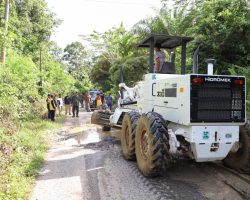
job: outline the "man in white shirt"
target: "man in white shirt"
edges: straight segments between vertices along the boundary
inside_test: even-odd
[[[160,50],[162,49],[158,48],[160,47],[156,47],[155,50],[154,66],[154,72],[159,73],[162,66],[165,60],[166,56],[164,52]]]

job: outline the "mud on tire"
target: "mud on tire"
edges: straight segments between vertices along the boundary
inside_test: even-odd
[[[146,113],[148,114],[143,114],[138,121],[136,132],[136,137],[135,142],[137,163],[140,170],[145,176],[150,177],[156,177],[162,175],[165,170],[169,165],[170,161],[169,146],[169,138],[168,133],[167,126],[162,116],[158,114],[153,112]]]
[[[229,152],[229,153],[225,159],[223,160],[223,164],[231,168],[243,171],[250,171],[250,122],[248,119],[247,122],[245,125],[246,126],[240,126],[240,130],[239,137],[240,147],[237,152]]]
[[[103,126],[102,129],[102,131],[110,131],[111,129],[111,127],[107,126]]]
[[[126,160],[135,160],[135,140],[136,128],[137,122],[140,116],[141,115],[137,112],[133,111],[126,113],[123,119],[122,126],[121,135],[121,139],[122,153]]]

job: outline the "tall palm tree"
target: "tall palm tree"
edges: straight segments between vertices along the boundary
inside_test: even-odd
[[[159,10],[155,12],[158,14],[154,17],[149,17],[140,21],[133,26],[132,31],[134,33],[143,36],[148,35],[152,33],[161,33],[169,35],[185,35],[188,27],[192,25],[193,19],[194,21],[193,9],[192,9],[194,5],[189,2],[183,2],[180,4],[176,5],[172,7],[165,5]]]

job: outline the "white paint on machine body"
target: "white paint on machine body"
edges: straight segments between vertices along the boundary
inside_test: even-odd
[[[191,115],[191,74],[184,75],[160,74],[152,74],[154,73],[144,75],[144,81],[139,82],[134,88],[130,88],[128,97],[125,96],[124,99],[129,99],[137,104],[122,106],[124,107],[118,107],[114,114],[110,118],[112,124],[117,123],[121,115],[132,110],[136,110],[141,114],[153,111],[162,115],[168,124],[170,139],[170,152],[173,154],[178,153],[178,149],[180,145],[177,139],[178,136],[183,136],[185,140],[190,144],[190,150],[193,158],[198,162],[212,161],[224,159],[233,147],[239,140],[239,126],[244,124],[246,122],[192,122]],[[228,76],[195,75],[198,76],[202,76],[206,81],[227,82],[231,81]],[[125,100],[120,101],[125,103]]]

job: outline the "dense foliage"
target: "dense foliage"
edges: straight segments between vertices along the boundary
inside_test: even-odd
[[[114,27],[110,29],[104,33],[93,32],[89,37],[85,38],[85,42],[88,42],[90,47],[91,47],[89,52],[94,52],[89,54],[92,61],[91,79],[96,88],[102,89],[103,91],[108,92],[112,91],[114,95],[118,88],[117,88],[120,78],[120,67],[122,66],[124,70],[124,76],[125,80],[129,80],[128,85],[132,86],[132,82],[134,83],[141,79],[143,75],[149,70],[147,70],[148,60],[146,55],[143,59],[141,56],[145,55],[145,51],[137,49],[138,36],[126,30],[122,24],[118,27]]]
[[[199,6],[200,13],[194,17],[195,22],[194,25],[188,32],[194,35],[196,39],[196,43],[201,43],[201,59],[209,57],[214,57],[217,61],[217,69],[218,73],[228,73],[228,69],[233,66],[238,66],[246,68],[250,65],[250,54],[249,56],[250,49],[249,45],[250,41],[250,10],[246,1],[240,0],[218,0],[214,1],[207,1]],[[195,15],[195,11],[193,11],[193,15]]]
[[[47,94],[52,92],[65,94],[70,91],[81,90],[84,86],[86,90],[91,86],[87,73],[78,66],[75,66],[79,63],[70,63],[72,68],[80,70],[72,74],[68,73],[69,65],[63,62],[63,54],[56,44],[49,41],[54,28],[58,25],[60,21],[56,19],[53,13],[47,9],[47,4],[45,0],[10,0],[10,8],[8,28],[8,32],[4,34],[4,19],[0,18],[0,29],[1,47],[7,47],[7,61],[5,65],[0,67],[0,73],[1,79],[0,88],[1,92],[0,97],[0,117],[1,121],[6,120],[6,116],[11,116],[12,122],[18,120],[24,120],[32,116],[36,117],[32,110],[34,106],[33,105],[42,100],[44,106],[44,99]],[[4,9],[5,1],[0,1],[0,15],[4,16]],[[73,52],[68,52],[67,56],[73,57]]]
[[[88,54],[83,45],[79,42],[71,42],[73,43],[67,45],[64,50],[62,57],[62,59],[67,67],[67,72],[74,77],[76,81],[75,86],[76,89],[81,92],[86,92],[90,89],[92,85],[90,79],[89,80],[90,63],[88,58]]]

